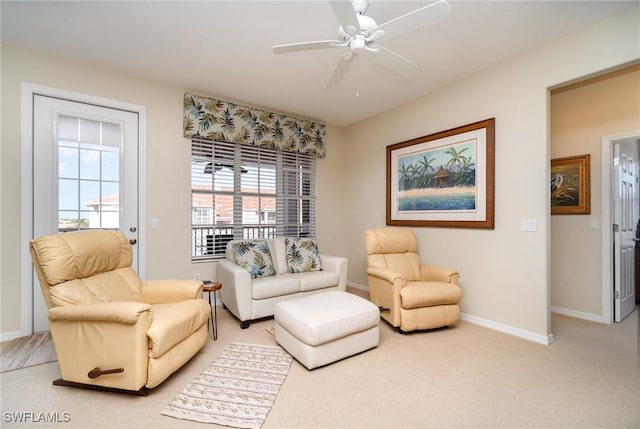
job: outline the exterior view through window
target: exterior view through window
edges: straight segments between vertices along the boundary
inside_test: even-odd
[[[315,237],[315,157],[296,153],[257,148],[252,146],[192,139],[191,179],[192,197],[192,260],[198,260],[224,257],[226,245],[231,239],[250,239],[284,237]]]
[[[120,125],[72,117],[60,116],[58,122],[58,232],[88,229],[119,229],[119,201],[120,173],[121,135]]]

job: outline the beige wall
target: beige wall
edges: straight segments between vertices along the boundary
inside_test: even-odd
[[[603,249],[609,245],[602,242],[602,171],[601,137],[619,135],[631,132],[640,132],[640,66],[636,66],[599,78],[552,92],[551,100],[551,158],[590,154],[591,158],[591,215],[564,215],[551,217],[551,304],[561,312],[578,314],[595,319],[602,317],[602,265]],[[598,221],[599,230],[590,230],[590,220]]]
[[[190,259],[190,142],[182,137],[182,98],[186,88],[178,88],[139,80],[83,65],[51,58],[2,45],[2,150],[1,181],[2,197],[1,234],[2,267],[0,281],[1,311],[1,335],[10,336],[20,330],[21,305],[20,296],[20,272],[21,250],[26,244],[20,240],[20,104],[20,83],[24,82],[146,106],[145,195],[145,215],[146,235],[142,239],[146,245],[145,266],[146,278],[193,278],[194,273],[200,273],[202,278],[216,280],[216,263],[192,263]],[[340,238],[344,229],[343,195],[340,191],[344,172],[344,161],[341,129],[327,126],[327,157],[318,161],[318,218],[319,246],[324,253],[344,255]],[[160,220],[160,230],[152,230],[149,225],[154,217]]]
[[[454,84],[386,113],[354,125],[345,130],[347,169],[347,212],[352,213],[346,231],[347,254],[349,258],[349,280],[366,285],[366,264],[362,240],[363,229],[385,225],[385,146],[491,117],[496,117],[496,154],[495,229],[491,231],[441,228],[415,228],[423,261],[430,264],[454,266],[460,270],[463,295],[461,310],[469,320],[543,342],[551,332],[548,309],[550,300],[549,283],[549,187],[548,88],[640,58],[640,41],[638,37],[638,7],[589,29]],[[536,219],[538,232],[521,232],[521,219]]]
[[[362,235],[365,228],[385,224],[385,145],[488,118],[496,117],[496,227],[494,231],[429,228],[417,228],[420,249],[426,263],[453,265],[461,271],[464,294],[462,309],[468,319],[544,343],[550,332],[549,316],[548,113],[548,88],[640,58],[637,28],[640,8],[634,8],[615,18],[539,50],[476,75],[389,112],[343,129],[328,127],[328,157],[318,162],[318,228],[321,251],[349,257],[349,282],[355,285],[366,285],[365,262]],[[19,86],[22,81],[143,105],[147,108],[146,147],[146,272],[148,278],[184,277],[215,272],[215,264],[191,264],[189,256],[189,144],[181,137],[182,97],[185,88],[168,87],[2,46],[2,146],[0,182],[2,197],[1,228],[2,268],[0,282],[2,336],[20,330],[20,248],[26,244],[20,242],[20,139]],[[522,218],[537,219],[538,231],[532,234],[519,231]],[[161,220],[161,229],[153,232],[148,225],[153,217]]]

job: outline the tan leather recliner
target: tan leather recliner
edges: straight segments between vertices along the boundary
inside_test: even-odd
[[[202,299],[202,282],[190,280],[169,280],[141,281],[132,267],[131,245],[122,233],[114,231],[93,230],[40,237],[30,241],[30,251],[48,310],[50,328],[62,375],[54,384],[110,390],[146,395],[148,388],[156,387],[197,353],[208,340],[207,325],[211,307]]]
[[[394,227],[387,227],[366,230],[364,236],[367,255],[367,270],[370,298],[373,303],[381,308],[381,316],[394,327],[398,328],[402,332],[451,326],[459,320],[459,303],[462,293],[458,285],[459,273],[454,269],[421,265],[417,251],[417,241],[414,233],[410,228]]]

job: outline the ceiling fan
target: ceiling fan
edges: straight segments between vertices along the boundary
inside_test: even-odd
[[[377,62],[404,77],[408,76],[417,69],[418,65],[396,53],[377,44],[376,42],[389,39],[436,23],[445,20],[452,10],[446,0],[441,0],[378,25],[375,20],[365,14],[368,8],[368,0],[352,0],[351,2],[343,1],[333,1],[329,2],[340,24],[338,31],[338,39],[287,44],[273,46],[273,52],[277,54],[329,48],[347,48],[326,86],[333,88],[337,87],[348,70],[353,60],[357,61],[360,54],[370,55]]]

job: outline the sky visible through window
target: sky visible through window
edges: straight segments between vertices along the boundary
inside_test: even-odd
[[[62,139],[58,141],[58,193],[59,229],[108,228],[117,228],[119,221],[120,152],[120,147],[106,144],[81,142]]]

